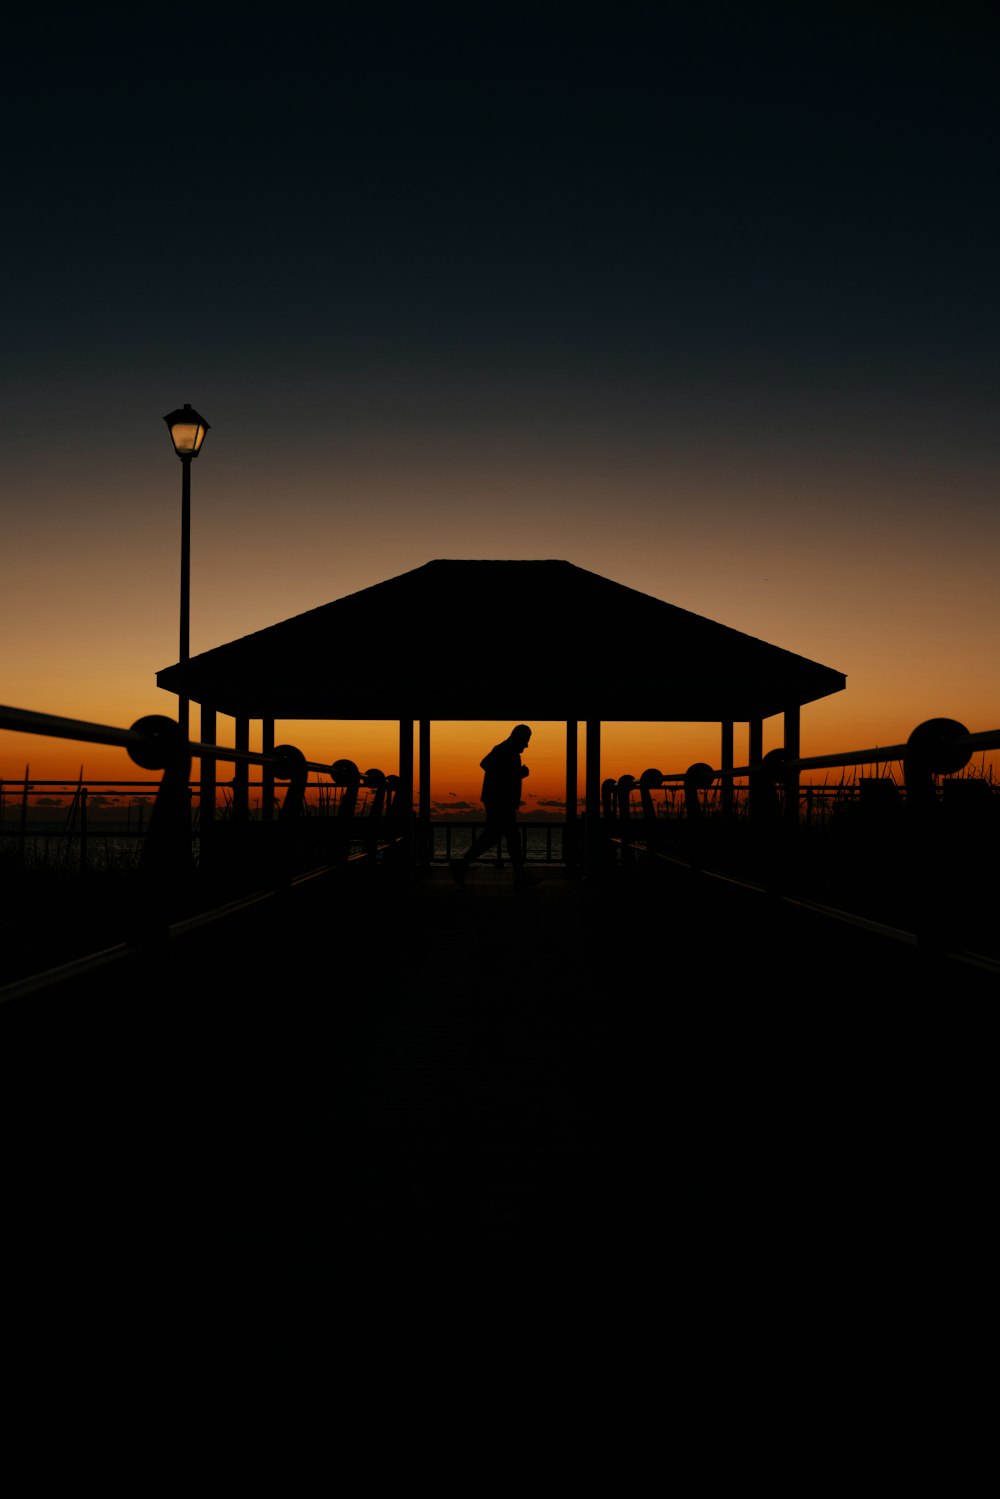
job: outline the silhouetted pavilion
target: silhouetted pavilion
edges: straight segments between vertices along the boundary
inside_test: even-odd
[[[844,689],[847,678],[839,672],[561,560],[523,561],[437,560],[212,650],[157,672],[158,685],[201,705],[201,740],[217,744],[217,714],[235,718],[235,747],[248,746],[250,720],[262,720],[262,748],[273,748],[275,719],[395,719],[400,725],[399,772],[403,805],[413,803],[413,723],[420,724],[420,819],[430,817],[430,724],[434,720],[566,721],[568,819],[576,816],[578,723],[586,724],[586,809],[596,817],[600,801],[600,725],[602,721],[720,722],[722,770],[733,766],[733,726],[748,723],[751,763],[760,756],[763,720],[783,713],[785,750],[797,757],[801,706]],[[215,763],[202,761],[202,806],[214,806]]]

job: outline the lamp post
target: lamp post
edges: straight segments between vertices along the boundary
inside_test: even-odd
[[[198,456],[209,425],[188,403],[165,416],[175,452],[182,463],[182,508],[180,606],[180,665],[186,666],[190,658],[190,461]],[[178,721],[184,739],[189,740],[189,698],[179,696]]]

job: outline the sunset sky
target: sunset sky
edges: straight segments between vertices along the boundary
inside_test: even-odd
[[[902,741],[926,717],[956,717],[974,731],[1000,727],[1000,380],[998,376],[998,26],[983,7],[916,5],[900,26],[885,6],[622,5],[601,13],[552,6],[416,7],[281,11],[252,4],[169,22],[109,6],[14,22],[2,61],[7,223],[2,244],[4,404],[2,703],[118,725],[177,708],[154,674],[177,659],[181,473],[161,417],[190,401],[212,425],[193,475],[191,652],[197,653],[438,558],[561,558],[847,673],[847,691],[803,711],[804,754]],[[718,760],[717,728],[607,729],[606,773]],[[0,776],[130,774],[124,753],[0,733]],[[394,724],[278,725],[310,757],[395,768]],[[435,729],[435,799],[477,798],[480,756],[511,723]],[[528,754],[533,798],[561,797],[562,725],[539,725]],[[532,659],[565,647],[533,636],[531,600],[510,600],[512,633]],[[471,630],[490,601],[456,600],[456,627]],[[644,641],[652,672],[670,672],[659,642]],[[345,642],[344,671],[363,668],[361,642]]]

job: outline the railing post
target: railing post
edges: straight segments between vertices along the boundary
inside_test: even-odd
[[[716,777],[715,769],[704,762],[696,762],[689,767],[684,776],[685,824],[685,839],[687,855],[693,868],[700,869],[703,861],[703,847],[705,832],[705,820],[700,794],[711,786]]]
[[[636,855],[631,845],[631,794],[637,783],[633,775],[627,774],[620,777],[615,785],[614,798],[617,815],[617,826],[621,841],[621,858],[623,866],[632,866],[636,861]]]
[[[762,827],[775,823],[780,815],[780,804],[776,787],[784,778],[784,750],[779,748],[771,751],[749,767],[749,811],[755,824]]]
[[[401,872],[410,856],[408,844],[408,814],[404,820],[400,804],[401,778],[393,773],[385,776],[386,797],[385,814],[386,835],[390,846],[387,852],[386,859],[395,871]],[[450,843],[445,855],[450,859]],[[446,826],[446,832],[450,837],[450,827]]]
[[[274,780],[289,783],[279,811],[278,822],[287,826],[297,825],[301,819],[308,776],[307,761],[301,751],[290,745],[280,745],[271,750],[275,760],[272,770]]]
[[[364,845],[373,866],[377,861],[377,850],[379,834],[379,825],[384,809],[387,789],[386,778],[381,769],[371,768],[364,772],[363,784],[373,792],[365,827]]]
[[[361,781],[361,773],[355,762],[347,759],[340,759],[331,765],[330,774],[335,786],[341,788],[341,795],[336,820],[335,857],[346,859],[349,850],[350,838],[350,827],[355,817],[358,793]]]
[[[272,750],[276,763],[272,768],[273,780],[289,783],[279,811],[276,868],[276,884],[280,889],[290,885],[299,842],[296,836],[301,829],[304,799],[308,776],[307,762],[301,751],[290,745],[280,745]],[[269,835],[274,832],[272,823]]]
[[[938,718],[922,722],[909,737],[903,761],[906,817],[909,833],[909,866],[913,883],[912,892],[918,941],[932,948],[942,947],[949,938],[951,923],[950,907],[956,896],[953,886],[953,871],[946,856],[942,819],[934,777],[956,773],[968,765],[972,751],[954,746],[951,741],[969,731],[957,720]]]
[[[781,893],[786,877],[782,835],[783,822],[777,788],[785,779],[785,751],[779,748],[768,752],[757,764],[750,767],[749,784],[750,825],[765,888],[772,893]]]
[[[143,769],[163,771],[140,857],[140,876],[145,898],[144,906],[136,915],[138,937],[145,938],[163,934],[167,925],[170,895],[192,872],[190,796],[191,749],[177,722],[159,715],[142,717],[131,726],[131,732],[147,736],[147,743],[140,747],[128,746],[127,751],[131,759]]]
[[[340,820],[353,819],[356,814],[357,797],[361,782],[361,773],[354,761],[347,759],[340,759],[331,765],[330,774],[335,786],[341,788],[342,794],[339,802],[337,815]]]
[[[662,788],[664,781],[664,775],[659,769],[649,768],[642,772],[638,781],[644,826],[644,834],[648,848],[653,848],[659,841],[660,830],[657,825],[655,805],[651,794],[652,790]]]

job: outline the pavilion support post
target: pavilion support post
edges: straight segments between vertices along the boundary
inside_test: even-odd
[[[399,740],[398,773],[399,783],[396,804],[401,813],[411,814],[413,805],[414,777],[413,719],[399,719]]]
[[[578,766],[578,721],[566,721],[566,786],[563,860],[568,869],[574,867],[577,861],[577,841],[578,827],[577,804]]]
[[[265,765],[262,769],[261,815],[263,821],[269,822],[273,820],[275,800],[275,784],[273,767]],[[273,718],[262,719],[261,741],[261,752],[265,755],[272,753],[275,745],[275,724]]]
[[[412,822],[414,783],[413,719],[399,719],[398,787],[394,805],[400,827],[406,840],[405,847],[406,856],[412,860],[414,854]]]
[[[724,772],[731,772],[734,766],[734,723],[730,720],[721,722],[721,750],[720,769]],[[721,786],[721,807],[723,819],[728,822],[732,818],[734,803],[734,789],[731,775],[724,775]]]
[[[215,759],[207,756],[200,759],[199,823],[202,859],[205,852],[205,840],[211,836],[210,830],[215,820],[217,777],[217,765]],[[217,745],[217,713],[214,705],[202,703],[200,713],[200,738],[202,743]]]
[[[758,765],[763,757],[763,718],[754,718],[749,721],[748,728],[748,764],[752,766]]]
[[[249,819],[249,768],[246,763],[237,761],[234,766],[233,787],[233,818],[235,823],[246,823]],[[245,715],[238,715],[235,720],[235,732],[234,747],[241,751],[249,751],[249,718]]]
[[[419,772],[419,806],[417,848],[417,862],[424,867],[430,862],[431,846],[431,832],[430,819],[431,805],[430,782],[430,720],[419,720],[418,736]]]
[[[787,705],[784,711],[784,745],[786,760],[797,761],[800,756],[800,705]],[[799,773],[797,768],[786,771],[785,779],[785,818],[791,826],[797,825],[799,812]]]
[[[599,872],[601,861],[601,768],[600,764],[601,724],[600,720],[587,720],[585,727],[585,852],[586,874],[593,877]]]
[[[763,758],[763,719],[759,717],[748,721],[748,747],[747,762],[750,767],[758,766]],[[753,802],[748,792],[749,802]]]

